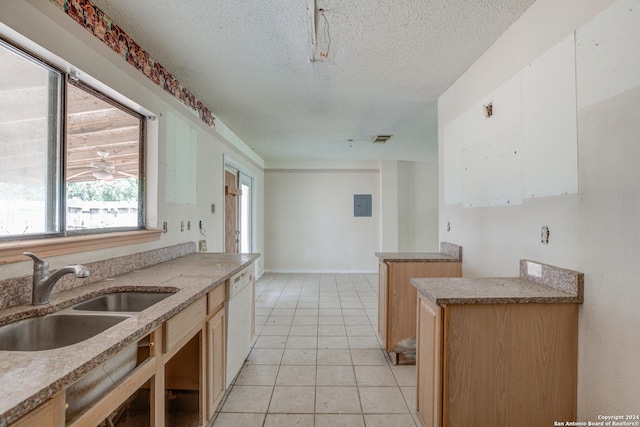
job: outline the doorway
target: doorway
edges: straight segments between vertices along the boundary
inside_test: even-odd
[[[252,203],[252,178],[243,172],[239,173],[240,190],[241,190],[239,210],[240,234],[239,236],[240,252],[244,253],[248,253],[252,252],[252,238],[253,234],[252,225],[252,214],[253,210]]]
[[[253,179],[250,175],[227,163],[225,167],[225,253],[247,253],[252,252],[253,238],[252,226],[253,196],[252,192],[253,184]]]

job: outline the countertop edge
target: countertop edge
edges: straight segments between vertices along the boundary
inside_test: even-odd
[[[447,242],[440,242],[440,252],[376,252],[375,255],[380,261],[385,262],[462,262],[462,247],[458,245]]]
[[[463,278],[411,279],[411,283],[417,290],[417,292],[427,298],[434,303],[441,306],[450,305],[475,304],[562,304],[570,303],[582,304],[583,302],[579,295],[572,295],[534,281],[517,277],[503,277],[501,278]],[[529,285],[533,287],[541,286],[565,295],[541,296],[437,296],[431,293],[425,286],[424,281],[434,280],[435,281],[445,280],[456,281],[462,280],[469,281],[474,281],[483,282],[488,280],[505,281],[516,281],[523,286]]]
[[[375,253],[375,255],[380,261],[387,262],[407,262],[405,263],[414,262],[432,262],[437,263],[441,262],[445,263],[452,262],[461,262],[461,260],[444,253],[434,252],[436,253],[414,253],[411,255],[416,257],[412,258],[405,253]]]
[[[580,301],[575,297],[568,296],[566,297],[532,297],[510,298],[493,298],[489,297],[481,298],[452,298],[442,297],[436,298],[427,293],[421,292],[420,293],[436,304],[441,306],[450,305],[455,305],[474,304],[478,305],[501,304],[560,304],[573,303],[580,304]]]

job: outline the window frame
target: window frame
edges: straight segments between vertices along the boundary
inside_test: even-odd
[[[147,122],[149,118],[103,92],[86,81],[75,80],[73,75],[58,65],[0,33],[0,48],[6,48],[41,66],[45,67],[59,74],[61,87],[58,105],[60,112],[57,136],[58,140],[56,158],[59,175],[51,187],[57,189],[58,206],[57,211],[58,231],[26,235],[14,235],[0,237],[0,265],[24,260],[23,251],[37,251],[43,256],[53,256],[148,242],[160,239],[163,230],[147,228],[147,202],[146,152]],[[134,227],[122,227],[66,231],[67,206],[66,175],[67,151],[67,88],[69,84],[74,84],[102,100],[140,119],[139,145],[138,202],[138,225]]]
[[[62,174],[62,190],[61,195],[62,213],[62,233],[66,236],[74,236],[92,234],[103,234],[113,232],[119,232],[140,230],[144,230],[146,226],[146,211],[145,207],[146,193],[145,164],[145,134],[146,124],[145,117],[141,114],[120,103],[92,86],[80,80],[73,79],[69,73],[64,73],[64,99],[65,107],[63,110],[63,120],[64,124],[63,133],[62,152],[61,154],[64,159],[61,164]],[[75,230],[66,230],[67,226],[67,193],[66,188],[67,170],[67,145],[68,147],[66,116],[68,109],[68,100],[67,91],[68,85],[72,85],[117,108],[139,119],[140,125],[138,139],[139,143],[138,160],[138,225],[135,227],[117,227],[83,230],[79,231]]]
[[[46,192],[54,191],[57,199],[57,204],[55,208],[55,221],[57,225],[57,231],[47,232],[25,235],[14,235],[0,236],[0,243],[14,241],[18,241],[38,239],[53,237],[60,237],[64,231],[62,221],[63,209],[62,205],[64,194],[64,175],[63,164],[65,132],[65,121],[64,106],[66,103],[66,87],[65,72],[55,65],[29,50],[0,35],[0,47],[8,50],[39,67],[47,69],[58,74],[58,116],[56,134],[57,142],[56,146],[57,150],[55,154],[56,166],[53,176],[62,176],[62,180],[58,177],[53,184],[48,186]],[[44,206],[48,213],[51,206]],[[53,153],[49,150],[48,155],[53,158]],[[51,149],[49,141],[47,145],[47,150]],[[47,174],[48,178],[51,171],[49,170]]]

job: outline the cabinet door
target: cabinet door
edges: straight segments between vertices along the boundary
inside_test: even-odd
[[[226,351],[225,334],[225,310],[221,310],[207,322],[207,418],[211,419],[219,403],[225,392],[225,373],[226,369],[225,358]]]
[[[442,309],[420,294],[418,299],[417,342],[417,387],[416,391],[417,411],[427,427],[441,426],[442,405],[441,401],[442,391],[442,370],[441,366],[442,348]]]
[[[387,319],[388,297],[388,267],[386,263],[379,261],[379,290],[378,313],[378,335],[383,347],[386,348],[387,338]]]

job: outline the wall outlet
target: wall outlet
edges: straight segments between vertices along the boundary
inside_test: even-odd
[[[206,240],[199,240],[199,252],[206,252],[207,250],[207,245]]]
[[[541,229],[541,243],[544,244],[549,244],[550,232],[549,227],[547,226],[543,226]]]

